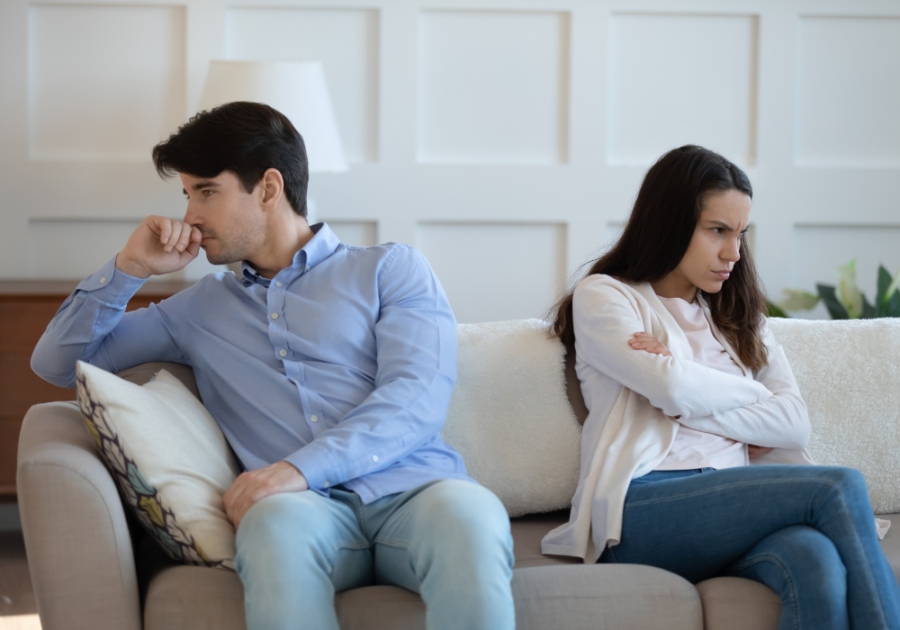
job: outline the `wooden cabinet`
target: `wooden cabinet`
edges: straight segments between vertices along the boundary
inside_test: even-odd
[[[0,501],[15,501],[16,488],[15,479],[17,446],[22,420],[29,408],[36,403],[75,399],[75,391],[54,386],[42,380],[30,369],[30,359],[34,347],[62,303],[77,286],[77,281],[37,281],[0,281]],[[151,303],[158,302],[188,287],[191,283],[171,282],[147,282],[128,303],[128,310],[146,307]]]

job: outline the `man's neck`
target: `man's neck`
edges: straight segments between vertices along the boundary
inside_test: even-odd
[[[291,211],[289,215],[284,215],[272,220],[268,226],[266,242],[254,256],[250,257],[247,261],[263,278],[272,279],[284,268],[291,266],[296,253],[306,245],[315,235],[304,218]]]

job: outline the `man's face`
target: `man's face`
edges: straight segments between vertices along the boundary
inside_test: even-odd
[[[227,170],[212,178],[199,178],[183,173],[179,173],[188,202],[184,222],[198,228],[202,235],[201,247],[205,250],[209,262],[213,264],[226,264],[250,259],[265,246],[266,237],[264,213],[260,205],[261,189],[258,185],[252,193],[247,193],[235,173]]]

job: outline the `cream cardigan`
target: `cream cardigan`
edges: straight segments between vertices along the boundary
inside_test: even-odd
[[[576,369],[589,413],[582,434],[580,478],[573,499],[569,522],[549,532],[541,542],[544,554],[575,556],[594,563],[607,545],[619,544],[624,500],[630,481],[655,469],[668,453],[680,425],[750,444],[775,448],[769,454],[745,463],[813,464],[805,449],[811,432],[807,410],[785,355],[766,325],[761,333],[768,352],[768,366],[753,375],[714,326],[711,331],[742,370],[743,376],[728,374],[693,361],[693,353],[684,333],[647,283],[632,285],[597,273],[582,280],[574,291],[573,317],[576,334]],[[670,358],[633,349],[627,343],[634,333],[644,331],[656,336],[672,353]],[[700,297],[700,305],[708,315],[708,307]]]

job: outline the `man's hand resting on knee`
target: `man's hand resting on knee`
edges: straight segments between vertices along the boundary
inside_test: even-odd
[[[305,477],[296,467],[285,461],[280,461],[267,467],[241,474],[223,496],[223,503],[227,516],[237,530],[244,515],[255,503],[270,495],[286,492],[299,492],[308,490],[309,486]]]

